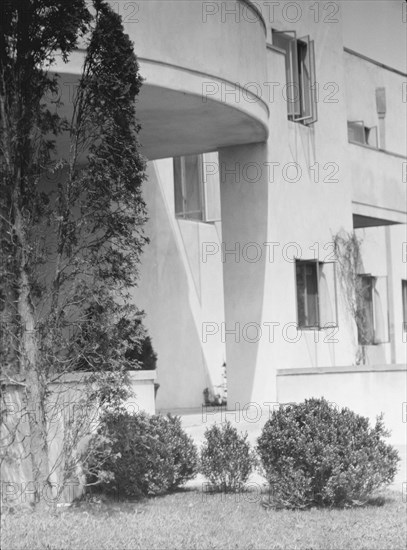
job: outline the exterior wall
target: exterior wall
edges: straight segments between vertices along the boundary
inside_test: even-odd
[[[146,195],[150,216],[147,232],[152,241],[143,258],[142,275],[137,300],[147,313],[146,321],[158,356],[158,407],[179,409],[201,406],[203,388],[220,384],[220,366],[226,357],[228,380],[228,404],[231,408],[253,401],[260,403],[276,399],[277,390],[276,369],[338,368],[351,365],[356,370],[358,347],[356,325],[350,317],[337,277],[337,302],[338,328],[333,330],[296,330],[297,315],[295,259],[318,259],[322,262],[335,260],[332,243],[334,235],[353,231],[353,215],[359,214],[377,218],[377,223],[404,221],[405,190],[401,178],[406,139],[400,121],[402,76],[345,51],[342,9],[335,13],[335,24],[326,24],[315,16],[315,2],[303,2],[301,16],[295,23],[277,5],[271,21],[268,3],[259,2],[258,6],[267,24],[267,34],[261,38],[255,23],[249,23],[240,10],[233,15],[222,14],[222,9],[207,17],[207,23],[197,22],[196,12],[183,11],[181,19],[195,34],[196,58],[192,63],[194,48],[183,51],[183,38],[164,53],[151,35],[143,43],[144,29],[137,37],[142,63],[149,59],[210,73],[217,78],[233,78],[238,47],[235,41],[235,25],[246,37],[245,53],[239,60],[239,86],[250,81],[257,82],[258,103],[266,104],[268,114],[268,138],[266,142],[242,144],[239,135],[233,145],[219,148],[222,224],[206,224],[175,219],[171,158],[150,163]],[[401,280],[404,270],[395,251],[401,249],[405,226],[358,229],[358,234],[366,236],[363,251],[366,272],[388,275],[391,286],[390,325],[394,343],[371,346],[367,354],[367,365],[400,364],[406,359],[401,326]],[[288,121],[286,100],[282,89],[285,82],[284,55],[265,44],[271,41],[271,27],[283,31],[295,31],[298,37],[308,35],[315,43],[318,102],[318,121],[310,127]],[[348,143],[347,120],[363,120],[367,126],[377,124],[375,88],[385,86],[387,95],[387,153]],[[248,110],[254,98],[234,93],[216,99],[226,107],[234,103],[238,110]],[[218,47],[228,60],[227,67],[217,65],[212,48],[218,37],[231,34],[231,42]],[[219,251],[204,262],[200,253],[204,242],[213,242]],[[206,321],[220,328],[203,342],[203,326]],[[209,48],[207,61],[201,57],[201,40],[204,36]],[[191,152],[186,141],[182,155]],[[153,27],[160,28],[161,12]],[[251,142],[250,124],[246,134]]]
[[[141,137],[149,163],[145,194],[150,217],[146,230],[151,242],[142,260],[140,285],[134,298],[146,312],[146,320],[158,358],[158,409],[183,409],[201,406],[203,389],[221,384],[221,364],[227,362],[229,405],[275,400],[278,389],[277,369],[306,369],[350,367],[357,371],[357,332],[337,282],[338,330],[297,330],[295,259],[334,261],[332,240],[335,234],[353,232],[354,217],[368,217],[377,227],[356,230],[364,238],[363,261],[365,271],[389,277],[389,317],[392,342],[368,348],[367,366],[401,364],[407,359],[402,331],[401,280],[406,274],[400,251],[405,238],[405,225],[380,225],[406,222],[406,191],[401,172],[405,164],[406,139],[404,124],[406,106],[402,95],[405,76],[344,49],[358,49],[357,41],[349,39],[349,27],[356,33],[350,3],[358,15],[366,8],[359,2],[342,2],[320,5],[312,1],[275,3],[230,0],[222,3],[153,1],[139,3],[135,22],[123,11],[125,27],[134,43],[145,81],[138,103],[138,115],[143,126]],[[205,152],[219,149],[222,223],[203,223],[175,218],[171,156]],[[309,127],[288,120],[284,88],[286,80],[283,54],[272,47],[272,28],[315,40],[318,121]],[[380,45],[389,43],[392,25],[400,36],[398,2],[370,3],[369,16],[357,23],[364,40],[361,53],[386,64],[390,58]],[[387,99],[385,151],[348,143],[347,120],[363,120],[368,127],[378,124],[374,89],[385,86]],[[212,243],[219,252],[203,258],[204,243]],[[65,73],[75,75],[80,64],[78,55]],[[214,326],[214,333],[204,338],[203,332],[206,322]],[[366,21],[376,23],[378,31],[369,35]],[[208,83],[213,89],[206,98]]]
[[[406,223],[405,205],[407,200],[404,172],[407,147],[407,136],[403,122],[407,116],[407,105],[405,97],[405,76],[397,72],[381,67],[354,54],[345,52],[344,56],[346,75],[346,109],[347,119],[353,121],[363,121],[366,127],[378,126],[379,147],[389,153],[349,143],[347,154],[352,182],[352,197],[357,213]],[[386,96],[386,112],[384,120],[385,144],[380,141],[380,123],[377,111],[375,89],[381,87],[385,88]]]
[[[405,76],[397,72],[377,65],[352,53],[345,51],[344,58],[346,77],[346,111],[348,120],[362,120],[368,127],[380,125],[377,112],[375,90],[380,87],[384,87],[386,92],[386,105],[385,124],[386,145],[382,148],[389,152],[405,156],[407,147],[407,136],[401,120],[405,120],[407,112],[407,104],[403,96],[403,84],[405,84]]]
[[[276,394],[275,368],[315,367],[351,364],[354,359],[353,349],[354,329],[344,322],[346,314],[342,303],[338,302],[339,332],[335,337],[326,331],[296,331],[297,318],[295,278],[295,259],[314,259],[316,252],[320,260],[332,258],[332,238],[338,231],[352,231],[351,190],[345,152],[347,136],[342,34],[340,25],[325,26],[314,22],[312,12],[304,9],[302,19],[295,24],[276,18],[272,25],[279,30],[295,30],[298,37],[308,34],[315,42],[317,80],[319,85],[318,122],[310,128],[287,120],[287,106],[280,86],[270,101],[270,123],[267,150],[263,159],[257,159],[257,148],[251,157],[249,148],[238,148],[234,154],[236,160],[276,163],[273,179],[263,170],[261,179],[254,185],[243,184],[226,189],[222,186],[222,219],[224,240],[231,247],[234,240],[243,244],[253,240],[262,246],[264,242],[275,243],[274,257],[265,259],[267,252],[263,246],[265,265],[260,261],[249,267],[244,262],[225,264],[226,321],[230,323],[244,319],[248,322],[260,322],[263,329],[261,341],[236,343],[233,339],[227,348],[228,366],[228,381],[236,377],[236,382],[228,387],[228,404],[266,401]],[[268,81],[283,85],[285,81],[284,57],[273,49],[268,49]],[[253,301],[243,299],[249,292],[241,291],[237,300],[238,280],[242,289],[245,279],[258,292]],[[242,221],[248,219],[264,231],[248,231]],[[272,342],[264,322],[277,324]],[[250,346],[255,360],[249,361],[243,350]],[[261,295],[261,304],[254,312],[255,302]],[[222,150],[221,161],[226,157],[226,150]],[[230,147],[227,154],[234,153]]]
[[[210,322],[219,328],[224,319],[222,265],[212,256],[203,259],[202,250],[205,243],[213,243],[219,247],[222,239],[220,224],[176,219],[175,214],[172,158],[149,163],[148,181],[145,186],[145,197],[150,218],[146,228],[146,233],[150,239],[150,244],[146,247],[142,262],[139,287],[135,295],[136,303],[147,312],[145,323],[152,338],[153,347],[158,356],[157,371],[157,381],[160,385],[157,395],[157,409],[199,407],[203,401],[203,390],[207,387],[212,389],[222,383],[222,365],[226,358],[223,342],[214,343],[209,338],[203,343],[203,323]]]

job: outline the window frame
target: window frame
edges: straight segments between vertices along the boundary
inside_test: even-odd
[[[307,330],[316,331],[325,330],[338,327],[338,314],[337,291],[337,281],[336,268],[337,262],[335,261],[322,262],[317,259],[312,259],[306,260],[298,258],[295,258],[294,264],[295,286],[296,310],[296,318],[297,330],[305,331]],[[317,323],[314,325],[301,325],[299,317],[299,298],[297,272],[297,266],[302,264],[304,265],[309,264],[316,264],[316,284],[317,292],[316,296],[317,300],[317,308],[316,312],[317,318]],[[334,269],[333,273],[334,289],[335,320],[321,325],[322,314],[321,307],[321,287],[320,282],[322,271],[324,265],[333,265]]]
[[[315,53],[315,48],[314,41],[310,39],[309,34],[303,37],[297,38],[296,31],[279,31],[272,28],[273,45],[285,54],[285,64],[287,99],[286,97],[287,107],[288,119],[295,122],[308,126],[318,121],[317,108]],[[305,80],[305,74],[308,74],[308,84]],[[299,51],[304,50],[303,56]],[[295,95],[292,94],[294,89]]]
[[[202,165],[203,167],[202,155],[187,155],[189,156],[197,157],[198,161],[198,181],[197,185],[200,209],[198,210],[188,210],[187,205],[187,195],[188,193],[186,177],[186,160],[187,156],[174,157],[173,162],[174,196],[174,209],[176,218],[194,221],[203,221],[204,217],[203,182],[203,172]],[[182,211],[177,211],[176,191],[175,191],[177,184],[176,179],[176,164],[178,164],[178,171],[180,179],[180,184],[179,189],[181,193],[182,203]],[[191,217],[193,214],[197,214],[200,218]]]
[[[173,174],[174,196],[174,208],[175,218],[180,219],[204,223],[215,223],[221,221],[220,208],[220,188],[218,197],[219,203],[218,208],[214,205],[210,205],[210,192],[209,194],[210,177],[207,175],[205,179],[204,172],[205,155],[209,156],[214,154],[218,155],[217,151],[205,154],[188,155],[173,157]],[[189,157],[196,157],[198,166],[197,175],[198,176],[197,187],[200,209],[198,210],[188,210],[187,205],[187,201],[188,189],[186,175],[186,159]],[[182,200],[182,211],[178,211],[176,198],[178,185]],[[177,171],[181,180],[178,184],[176,175]],[[219,185],[219,175],[217,184]]]
[[[348,138],[348,142],[353,144],[362,145],[374,149],[378,149],[378,126],[373,126],[369,127],[365,125],[363,120],[347,120]],[[358,140],[350,139],[349,134],[349,130],[352,124],[355,128],[358,125],[360,125],[362,132],[363,137],[363,141]],[[370,138],[370,134],[373,130],[375,136],[373,145],[371,142],[372,138]]]
[[[403,321],[402,326],[403,332],[407,332],[407,279],[402,279],[402,309]]]

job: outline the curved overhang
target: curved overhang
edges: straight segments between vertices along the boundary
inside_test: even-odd
[[[137,4],[139,8],[133,22],[127,14],[121,13],[125,30],[134,44],[144,82],[137,100],[136,113],[142,128],[140,138],[144,154],[149,160],[210,151],[224,147],[265,141],[268,136],[269,110],[267,103],[266,25],[259,9],[250,0],[227,0],[223,2],[181,2],[173,0],[151,0]],[[85,49],[78,49],[70,57],[69,63],[57,62],[55,70],[61,74],[62,92],[65,114],[69,117],[70,96],[82,69]],[[120,3],[112,2],[112,7],[118,11]]]
[[[140,69],[145,81],[137,101],[137,115],[142,127],[140,138],[145,156],[150,159],[162,158],[215,150],[227,146],[266,141],[268,134],[269,109],[263,98],[242,87],[238,84],[214,76],[152,60],[140,59]]]

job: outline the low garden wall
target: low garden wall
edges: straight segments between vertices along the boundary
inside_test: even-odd
[[[49,465],[51,486],[40,489],[40,493],[47,503],[57,503],[70,502],[82,494],[85,480],[79,464],[71,479],[67,481],[65,490],[56,498],[56,494],[61,484],[61,474],[65,460],[75,460],[73,453],[83,450],[90,435],[97,430],[99,411],[86,406],[84,402],[83,390],[88,373],[75,373],[61,377],[58,383],[50,385],[50,393],[47,404],[48,422]],[[23,406],[23,386],[11,383],[3,386],[2,401],[3,420],[1,427],[0,452],[1,460],[1,504],[10,503],[14,500],[19,503],[28,503],[33,500],[35,491],[30,458],[28,452],[28,440],[29,430],[28,413]],[[144,411],[150,414],[155,414],[155,371],[130,371],[128,375],[133,396],[124,403],[126,409],[133,412]],[[82,418],[81,425],[73,430],[73,421]],[[71,432],[75,441],[70,443]],[[29,414],[39,414],[35,410]]]
[[[390,442],[399,445],[406,445],[406,432],[407,370],[406,365],[393,364],[389,365],[314,368],[278,369],[277,374],[277,396],[279,402],[300,402],[307,398],[316,397],[325,397],[328,401],[336,403],[340,407],[348,407],[355,412],[368,417],[373,423],[377,415],[383,412],[385,425],[391,432]]]

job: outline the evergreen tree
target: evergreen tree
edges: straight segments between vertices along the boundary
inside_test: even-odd
[[[133,303],[131,292],[137,282],[140,257],[146,239],[142,231],[147,215],[140,188],[145,177],[145,162],[139,151],[135,103],[142,81],[131,41],[124,32],[120,17],[103,0],[70,0],[9,0],[1,6],[0,98],[1,224],[1,300],[3,381],[19,384],[23,391],[30,427],[29,447],[34,483],[39,487],[49,483],[50,471],[46,404],[51,384],[66,374],[85,367],[93,373],[93,398],[108,400],[125,394],[123,370],[140,366],[130,359],[129,348],[140,348],[146,335],[141,320],[143,315]],[[79,40],[84,46],[83,68],[72,101],[70,118],[61,117],[60,77],[51,70],[59,55],[67,63]],[[67,479],[73,466],[65,456],[63,478]]]

